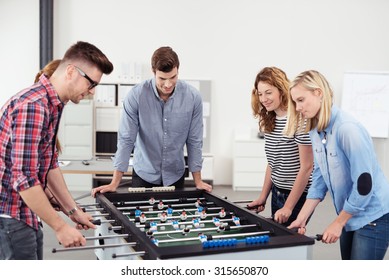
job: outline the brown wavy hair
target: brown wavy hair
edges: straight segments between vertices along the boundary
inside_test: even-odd
[[[264,82],[270,85],[275,87],[279,90],[280,94],[281,101],[280,106],[282,110],[287,110],[288,106],[289,85],[289,81],[285,72],[280,69],[276,67],[265,67],[258,73],[255,79],[254,86],[251,96],[251,104],[253,112],[254,117],[259,119],[259,131],[269,133],[273,131],[275,126],[276,113],[273,111],[268,112],[264,106],[260,103],[257,87],[259,82]]]
[[[167,73],[173,70],[176,66],[178,70],[180,65],[179,59],[177,54],[171,47],[165,46],[166,47],[161,47],[156,50],[153,54],[151,60],[152,71],[155,73],[157,71],[161,71]]]

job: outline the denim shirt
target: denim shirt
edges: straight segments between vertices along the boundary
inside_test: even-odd
[[[316,128],[310,131],[310,135],[314,154],[314,161],[313,182],[308,192],[307,198],[324,200],[327,190],[332,197],[337,215],[343,210],[352,215],[352,217],[347,223],[345,227],[345,231],[354,231],[379,218],[389,212],[389,184],[382,171],[377,161],[372,140],[367,131],[361,124],[348,114],[340,110],[335,104],[332,108],[331,119],[329,125],[323,131],[318,132]]]
[[[184,146],[186,145],[188,160],[188,167],[190,172],[196,172],[201,171],[202,165],[203,121],[203,112],[201,95],[195,88],[183,81],[178,80],[173,93],[166,102],[159,97],[156,87],[154,77],[137,85],[128,93],[123,102],[123,109],[118,135],[118,145],[114,161],[115,169],[124,172],[128,170],[130,154],[134,147],[133,168],[141,178],[151,183],[158,184],[170,185],[177,181],[181,178],[185,171]]]

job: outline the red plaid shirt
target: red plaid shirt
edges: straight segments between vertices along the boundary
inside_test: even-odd
[[[19,192],[27,189],[36,185],[45,186],[49,170],[58,167],[58,154],[55,148],[55,143],[56,133],[64,105],[60,100],[55,90],[46,76],[42,75],[37,83],[13,96],[1,109],[0,130],[0,214],[7,215],[24,222],[33,228],[38,229],[38,220],[36,214],[31,211],[21,198]]]

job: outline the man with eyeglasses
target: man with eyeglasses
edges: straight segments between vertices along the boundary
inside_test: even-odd
[[[86,241],[79,230],[95,228],[91,216],[78,208],[67,187],[58,164],[58,154],[55,145],[59,123],[64,106],[70,101],[77,103],[90,94],[94,94],[94,88],[100,80],[103,74],[110,74],[113,70],[113,65],[103,53],[95,46],[86,42],[77,42],[68,49],[54,73],[48,78],[44,73],[40,76],[39,81],[32,86],[21,91],[9,99],[0,111],[0,259],[6,259],[39,260],[43,259],[43,235],[40,223],[41,219],[53,229],[59,242],[65,247],[75,247],[85,245]],[[62,210],[77,226],[73,227],[66,223],[52,206],[46,193],[50,193]]]
[[[92,196],[99,192],[115,191],[119,185],[123,175],[127,171],[131,152],[134,148],[134,157],[132,175],[132,187],[174,186],[178,188],[184,188],[185,170],[184,148],[186,145],[188,160],[188,167],[193,176],[196,187],[211,192],[212,186],[201,180],[203,132],[203,116],[201,96],[197,89],[185,82],[178,79],[179,60],[177,54],[169,47],[161,47],[154,52],[151,60],[151,64],[154,77],[135,86],[127,95],[123,103],[124,111],[121,120],[118,135],[118,148],[115,155],[114,164],[115,171],[111,183],[92,189]]]

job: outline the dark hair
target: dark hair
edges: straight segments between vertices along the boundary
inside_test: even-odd
[[[257,74],[252,92],[251,99],[251,103],[254,117],[259,119],[259,126],[261,131],[268,133],[272,132],[275,126],[276,114],[274,111],[268,112],[264,106],[260,103],[257,88],[259,82],[264,82],[270,85],[275,87],[279,90],[280,94],[281,102],[280,107],[284,110],[286,110],[288,105],[289,81],[285,72],[280,69],[276,67],[265,67]]]
[[[85,63],[90,64],[97,67],[103,74],[110,74],[113,70],[113,65],[108,59],[102,51],[92,44],[85,42],[79,41],[70,47],[66,52],[62,60],[64,64],[69,61],[80,60]]]
[[[152,70],[155,74],[156,71],[169,72],[175,67],[179,68],[179,60],[178,56],[175,51],[174,53],[173,48],[165,46],[167,47],[161,47],[155,51],[152,57],[151,62]]]

